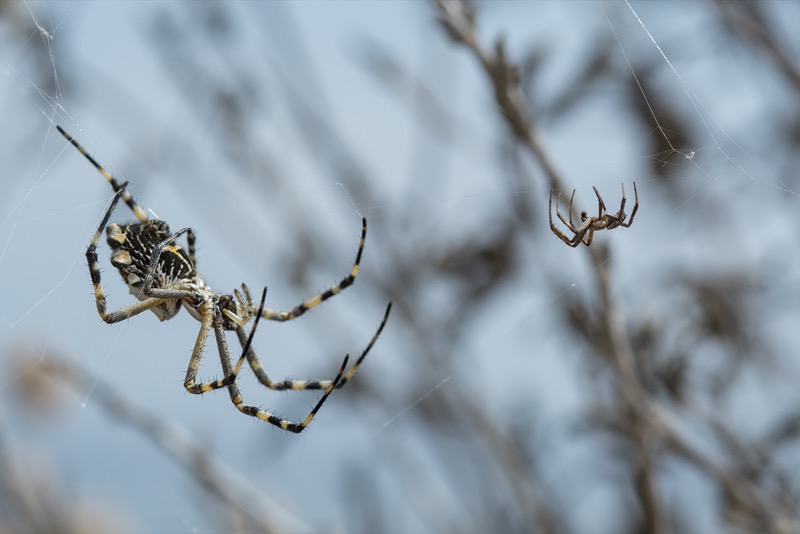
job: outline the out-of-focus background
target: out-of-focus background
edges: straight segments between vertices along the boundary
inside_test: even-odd
[[[796,336],[800,314],[798,159],[800,138],[800,4],[788,2],[190,2],[40,2],[5,0],[0,12],[0,532],[59,531],[638,532],[799,531],[800,365]],[[132,190],[142,206],[177,229],[190,225],[198,235],[198,269],[213,289],[228,292],[245,281],[256,291],[268,285],[268,306],[286,310],[345,276],[354,257],[363,213],[370,223],[361,273],[353,287],[294,322],[261,324],[254,345],[272,378],[330,378],[344,354],[362,351],[390,300],[395,304],[389,324],[356,378],[331,397],[307,432],[295,436],[238,414],[223,391],[193,397],[181,385],[199,324],[185,312],[163,324],[151,313],[108,326],[97,315],[83,252],[113,194],[104,179],[54,129],[59,123]],[[632,227],[597,233],[591,247],[568,248],[548,228],[548,197],[575,189],[575,212],[597,213],[596,186],[611,213],[618,211],[624,184],[630,215],[635,180],[641,204]],[[245,368],[240,384],[247,401],[300,421],[317,400],[316,392],[268,392]],[[132,303],[102,244],[100,254],[111,309]],[[205,350],[201,379],[221,376],[213,340]],[[113,220],[133,219],[122,205]]]

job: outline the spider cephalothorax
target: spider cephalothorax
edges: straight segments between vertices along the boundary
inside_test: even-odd
[[[296,433],[303,431],[335,388],[341,387],[351,379],[382,332],[391,310],[390,302],[377,330],[354,364],[347,370],[348,355],[344,359],[337,375],[331,380],[295,380],[271,381],[250,345],[260,319],[283,321],[295,319],[352,284],[357,275],[366,237],[366,220],[362,217],[362,231],[356,258],[349,274],[333,287],[287,311],[265,308],[266,288],[262,294],[260,305],[255,307],[247,286],[243,284],[231,294],[215,294],[196,271],[195,236],[190,227],[172,233],[165,221],[149,219],[127,190],[127,181],[121,184],[89,155],[71,136],[58,126],[59,132],[92,163],[111,185],[116,193],[86,251],[86,255],[99,315],[106,323],[118,323],[150,309],[161,321],[172,319],[184,307],[201,325],[188,366],[184,386],[189,393],[198,394],[226,387],[234,406],[243,413]],[[236,380],[245,358],[260,382],[266,387],[276,390],[324,390],[324,394],[302,422],[295,423],[258,408],[244,404]],[[99,263],[96,249],[104,228],[111,251],[111,263],[120,273],[130,292],[139,302],[108,313],[105,293],[102,286]],[[214,331],[224,378],[197,384],[196,380],[208,333]],[[123,225],[109,222],[111,215],[121,198],[139,221]],[[232,364],[225,331],[235,331],[243,350],[236,364]],[[187,249],[182,248],[176,240],[186,233]],[[249,336],[243,327],[252,320]]]
[[[552,216],[552,190],[550,195],[549,210],[549,220],[551,229],[556,236],[569,246],[576,247],[581,243],[587,246],[591,245],[595,231],[604,230],[609,230],[619,227],[630,227],[638,209],[639,204],[637,187],[634,181],[635,204],[629,221],[625,222],[626,216],[625,210],[626,199],[623,183],[622,188],[622,197],[620,209],[616,214],[610,214],[606,212],[606,207],[596,187],[593,187],[599,203],[598,217],[590,217],[585,210],[580,213],[581,223],[578,227],[573,222],[572,212],[575,189],[572,193],[569,205],[569,219],[568,222],[559,210],[560,191],[556,199],[556,215],[569,229],[575,235],[568,237],[555,226]]]

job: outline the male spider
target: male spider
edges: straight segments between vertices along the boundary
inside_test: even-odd
[[[248,287],[244,284],[231,295],[214,293],[196,271],[195,236],[191,228],[184,228],[173,234],[165,221],[149,218],[126,189],[128,182],[120,183],[93,158],[72,136],[57,125],[58,131],[93,164],[112,186],[115,195],[87,248],[86,255],[98,312],[103,321],[110,324],[120,322],[150,309],[161,321],[172,319],[184,307],[201,325],[188,366],[184,386],[189,393],[198,394],[227,387],[232,402],[239,411],[291,432],[300,433],[306,428],[333,390],[344,386],[354,375],[380,335],[388,319],[391,307],[389,302],[379,327],[366,347],[349,370],[345,372],[349,356],[345,356],[338,373],[332,380],[293,380],[271,381],[250,345],[260,318],[281,322],[295,319],[351,285],[358,273],[366,236],[366,219],[362,217],[361,236],[355,260],[350,273],[334,286],[287,311],[280,311],[264,307],[265,289],[259,307],[255,309]],[[295,423],[258,408],[244,404],[236,379],[245,358],[261,384],[273,390],[324,390],[324,394],[302,422]],[[111,264],[118,269],[130,292],[140,302],[108,313],[96,250],[102,230],[106,230],[107,242],[111,249]],[[196,378],[210,329],[214,331],[224,377],[210,382],[197,383]],[[122,225],[108,222],[120,198],[124,201],[139,221]],[[243,350],[235,368],[232,364],[225,331],[235,331]],[[187,236],[188,252],[175,242],[184,232]],[[255,318],[249,336],[243,327]]]
[[[549,220],[551,229],[555,235],[568,245],[574,248],[583,242],[587,247],[591,244],[594,232],[601,230],[609,230],[619,227],[630,227],[632,223],[639,206],[638,193],[635,182],[633,182],[635,194],[635,204],[629,221],[625,222],[626,217],[625,210],[626,198],[623,184],[620,210],[615,214],[606,213],[606,207],[596,187],[592,187],[599,201],[599,211],[597,217],[589,217],[586,211],[581,212],[581,225],[577,227],[573,224],[572,208],[575,191],[574,189],[569,204],[569,221],[559,212],[559,200],[561,196],[560,191],[556,200],[556,213],[558,217],[569,229],[575,235],[569,238],[555,226],[552,216],[552,190],[550,195],[549,208]]]

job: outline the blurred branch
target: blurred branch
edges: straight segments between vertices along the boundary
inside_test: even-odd
[[[665,435],[665,443],[674,453],[688,461],[718,483],[723,491],[725,519],[731,524],[738,526],[745,532],[794,533],[800,531],[800,526],[792,512],[782,509],[778,500],[766,498],[758,488],[735,469],[716,462],[681,438],[674,431]]]
[[[624,433],[634,446],[633,482],[644,518],[643,529],[648,532],[666,532],[669,528],[658,493],[656,480],[658,448],[663,444],[707,473],[722,486],[728,499],[728,520],[735,524],[772,532],[797,531],[799,526],[792,514],[781,510],[780,503],[763,496],[755,482],[743,477],[736,469],[720,466],[687,442],[663,417],[643,386],[637,372],[636,359],[620,308],[611,289],[608,251],[605,246],[584,247],[590,256],[597,288],[603,308],[603,335],[612,360],[622,401],[621,414]],[[469,0],[433,0],[439,11],[439,21],[452,40],[467,47],[479,61],[492,84],[496,102],[509,128],[520,142],[528,148],[548,178],[551,188],[563,190],[565,181],[560,177],[541,144],[519,82],[518,68],[507,59],[503,40],[497,39],[492,53],[483,50],[475,34],[476,11]],[[740,451],[744,448],[737,442],[732,445],[733,434],[722,430],[721,422],[713,426],[733,450]]]
[[[621,393],[625,403],[625,411],[630,414],[635,432],[637,459],[634,477],[648,532],[666,532],[666,521],[661,510],[654,479],[653,438],[648,431],[649,404],[636,375],[633,354],[620,312],[611,292],[605,250],[601,247],[585,247],[590,255],[596,282],[605,310],[605,325]],[[518,68],[507,59],[504,42],[498,38],[492,53],[483,50],[476,37],[474,8],[468,0],[434,0],[440,15],[439,21],[450,37],[457,43],[465,45],[480,62],[492,84],[496,101],[508,126],[518,139],[529,149],[549,180],[551,189],[563,190],[565,181],[560,177],[541,143],[521,88]]]
[[[723,24],[728,28],[730,32],[765,52],[767,56],[771,59],[778,69],[790,83],[796,92],[800,93],[800,70],[785,53],[775,37],[775,29],[769,28],[761,12],[760,2],[746,1],[713,0],[719,11]]]
[[[564,189],[564,184],[541,144],[529,113],[521,87],[518,67],[507,62],[504,42],[500,39],[496,40],[493,52],[484,51],[478,42],[475,30],[475,19],[476,13],[473,5],[467,0],[433,0],[440,13],[439,22],[454,42],[465,45],[479,61],[492,83],[496,101],[505,120],[513,133],[533,153],[549,180],[551,189],[560,190]]]
[[[85,514],[59,490],[55,481],[39,472],[26,469],[25,460],[8,443],[7,437],[4,433],[0,435],[0,532],[57,532],[65,534],[86,532],[86,528],[90,523],[98,532],[104,529],[121,531],[131,528],[121,522],[111,523],[96,515]],[[36,459],[37,465],[41,459]]]
[[[259,532],[272,533],[286,531],[311,530],[297,516],[291,513],[243,477],[238,475],[234,469],[199,444],[198,440],[173,422],[168,423],[129,402],[98,378],[93,378],[74,364],[54,358],[49,357],[38,364],[37,370],[56,380],[65,382],[77,392],[81,394],[91,390],[93,399],[115,419],[127,425],[148,438],[158,447],[183,466],[215,496],[243,516],[248,518]],[[278,516],[292,527],[277,526],[276,516]]]

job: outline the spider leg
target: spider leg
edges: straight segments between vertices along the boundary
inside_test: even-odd
[[[195,253],[196,249],[195,250],[196,237],[193,231],[192,231],[190,227],[187,231],[188,252],[189,258],[195,267],[197,266],[197,262]]]
[[[298,305],[289,311],[282,311],[266,308],[262,311],[262,317],[269,320],[282,322],[292,320],[302,315],[306,312],[339,293],[351,285],[358,274],[366,238],[367,226],[366,218],[362,217],[362,230],[356,257],[352,267],[350,273],[334,286]]]
[[[200,308],[201,318],[201,325],[188,367],[184,386],[189,393],[199,394],[229,386],[234,382],[240,370],[246,354],[249,352],[260,317],[257,316],[243,346],[243,351],[232,373],[227,375],[223,378],[208,382],[197,384],[196,380],[202,355],[214,316],[214,305],[209,301],[204,301]],[[267,288],[264,288],[260,308],[263,309]]]
[[[195,394],[199,394],[226,386],[230,383],[226,378],[216,380],[212,382],[197,384],[196,379],[209,332],[214,318],[214,306],[212,302],[208,300],[204,300],[200,306],[200,312],[201,316],[200,327],[187,369],[184,386],[189,393]],[[226,372],[225,375],[227,378],[230,373]]]
[[[596,187],[593,186],[594,192],[595,192],[599,202],[599,206],[598,219],[602,219],[603,215],[604,212],[607,211],[606,207],[602,198],[599,192]],[[623,197],[624,199],[624,194]]]
[[[587,246],[590,246],[592,242],[594,233],[594,229],[589,229],[588,234],[588,236],[585,241],[582,242]]]
[[[587,218],[580,227],[575,230],[575,236],[570,244],[573,248],[578,246],[584,239],[587,232],[590,234],[589,238],[589,242],[591,242],[592,235],[594,231],[591,227],[593,222],[591,218]]]
[[[227,375],[223,378],[208,382],[197,384],[196,378],[209,331],[214,317],[214,305],[209,301],[204,301],[200,308],[201,318],[201,325],[188,367],[184,386],[189,393],[199,394],[229,386],[234,382],[240,370],[246,354],[249,352],[260,317],[256,316],[250,333],[243,346],[243,351],[232,373]],[[262,295],[261,305],[259,309],[263,309],[267,288],[265,288]]]
[[[242,396],[235,380],[228,385],[229,394],[232,402],[239,411],[247,415],[254,417],[290,432],[300,433],[307,427],[343,377],[350,356],[345,356],[338,373],[318,402],[302,422],[296,423],[282,418],[272,413],[256,407],[244,404]],[[235,376],[235,369],[233,369],[224,329],[221,321],[214,321],[214,330],[224,376]]]
[[[231,376],[234,381],[240,371],[245,357],[247,357],[249,362],[251,353],[255,359],[255,353],[251,346],[255,331],[260,321],[263,312],[267,290],[266,286],[263,291],[258,311],[255,316],[254,322],[249,335],[243,338],[244,334],[244,328],[237,324],[236,330],[242,345],[242,353],[235,367]],[[247,286],[242,284],[243,291],[248,303],[251,303],[251,298]]]
[[[236,330],[240,343],[244,348],[243,354],[236,366],[235,373],[238,373],[242,360],[246,355],[249,365],[262,385],[273,390],[318,390],[330,388],[334,381],[329,379],[307,380],[292,380],[272,381],[264,370],[255,352],[250,346],[252,335],[247,336],[243,327],[237,326]],[[381,323],[368,344],[350,369],[341,377],[336,388],[341,388],[353,377],[379,337],[387,322],[391,309],[391,303],[389,303]],[[260,314],[255,317],[258,320]]]
[[[264,410],[244,404],[242,396],[236,383],[236,378],[241,369],[245,357],[252,352],[251,344],[263,311],[267,289],[263,291],[259,309],[249,335],[243,343],[243,352],[233,368],[224,329],[220,321],[214,321],[215,308],[211,301],[206,300],[201,305],[201,326],[190,361],[184,386],[189,393],[200,394],[213,390],[228,387],[230,398],[237,409],[243,413],[262,420],[291,432],[300,433],[308,426],[333,390],[341,386],[349,356],[345,356],[337,376],[324,388],[326,391],[311,411],[302,422],[297,423],[284,419]],[[195,382],[209,330],[213,325],[222,367],[225,378],[199,384]],[[364,358],[377,337],[376,335],[359,360]],[[348,378],[354,374],[359,362],[346,374]],[[243,327],[238,327],[236,331],[243,335]],[[384,327],[385,319],[378,332]]]
[[[122,191],[122,197],[125,202],[139,221],[144,222],[148,220],[148,217],[129,192],[124,191],[126,183],[121,184],[90,155],[77,141],[60,126],[56,125],[57,130],[101,173],[110,184],[114,191],[118,193]]]
[[[550,227],[552,232],[561,240],[566,244],[572,247],[576,247],[576,244],[573,244],[572,240],[569,238],[556,227],[553,221],[552,214],[553,211],[552,206],[552,202],[553,192],[551,191],[549,199],[549,206],[548,211]],[[556,202],[556,212],[561,221],[566,225],[570,226],[565,219],[561,215],[558,210],[558,198],[560,198],[560,192]]]
[[[574,190],[572,196],[570,200],[569,215],[569,223],[565,218],[560,212],[559,200],[561,195],[560,192],[556,200],[556,214],[563,224],[568,227],[570,231],[575,232],[575,228],[572,219],[572,200],[574,196],[575,191]]]
[[[568,245],[573,248],[577,247],[581,242],[582,237],[583,239],[583,234],[576,234],[574,238],[570,241],[567,242]]]
[[[85,252],[97,307],[98,313],[104,322],[111,324],[125,320],[157,306],[167,301],[167,298],[150,298],[112,312],[107,312],[107,300],[102,285],[100,268],[97,253],[97,246],[100,236],[107,225],[111,215],[120,199],[124,197],[128,181],[120,185],[105,213]]]
[[[574,188],[572,194],[570,198],[569,209],[569,225],[570,229],[574,232],[575,231],[575,227],[573,221],[573,208],[574,196],[576,191]]]
[[[582,219],[582,224],[577,228],[570,226],[570,230],[576,234],[570,239],[566,239],[565,243],[574,248],[578,246],[582,241],[587,231],[590,231],[593,220],[587,217],[584,211],[581,215]],[[572,212],[572,206],[570,206],[570,215]]]
[[[571,239],[569,238],[559,231],[557,232],[557,236],[566,244],[573,248],[577,247],[580,243],[585,233],[585,229],[582,233],[576,233]]]
[[[621,222],[620,225],[626,227],[630,227],[637,212],[639,206],[638,193],[635,180],[633,183],[634,187],[635,197],[635,204],[633,209],[631,215],[630,219],[626,222]],[[624,205],[624,194],[623,196],[623,207]],[[623,194],[624,192],[624,185],[623,187]]]

